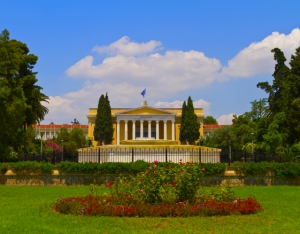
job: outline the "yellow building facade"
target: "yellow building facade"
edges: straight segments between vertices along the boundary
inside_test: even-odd
[[[180,144],[179,137],[182,111],[181,108],[156,108],[148,106],[146,101],[143,106],[136,108],[112,108],[111,111],[114,131],[113,136],[114,139],[112,143],[114,145],[120,145],[122,141],[131,140],[166,140],[177,141],[179,146]],[[88,120],[88,136],[90,139],[94,139],[93,133],[94,131],[95,123],[97,112],[97,108],[90,108],[87,116]],[[195,108],[194,110],[198,121],[200,124],[200,137],[203,137],[203,122],[204,116],[202,108]],[[98,142],[93,140],[93,146],[97,146]]]

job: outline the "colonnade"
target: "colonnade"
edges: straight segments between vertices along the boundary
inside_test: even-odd
[[[163,131],[164,135],[163,139],[166,140],[167,140],[167,122],[170,121],[172,122],[171,134],[172,138],[171,138],[174,142],[175,138],[175,120],[126,120],[118,120],[118,118],[116,122],[117,124],[117,132],[116,130],[117,138],[117,145],[121,144],[120,143],[120,121],[124,121],[124,140],[128,140],[128,122],[131,121],[132,123],[132,140],[136,140],[136,122],[139,121],[140,123],[140,139],[144,139],[144,121],[147,121],[148,123],[148,137],[147,135],[146,139],[151,139],[151,125],[152,121],[154,121],[156,124],[155,131],[156,129],[155,139],[159,140],[159,122],[162,121],[164,122]]]

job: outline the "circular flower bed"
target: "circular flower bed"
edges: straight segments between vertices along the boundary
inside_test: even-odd
[[[118,177],[114,182],[110,182],[106,185],[110,190],[110,195],[105,194],[97,195],[97,186],[91,186],[92,195],[84,197],[74,197],[61,199],[55,202],[54,211],[65,214],[81,215],[100,216],[135,217],[178,217],[224,215],[237,214],[251,214],[259,212],[263,210],[260,204],[252,198],[244,199],[236,199],[230,187],[215,187],[205,188],[201,186],[202,179],[205,173],[205,169],[201,168],[197,163],[185,163],[180,161],[179,166],[160,167],[156,160],[146,171],[130,177]]]

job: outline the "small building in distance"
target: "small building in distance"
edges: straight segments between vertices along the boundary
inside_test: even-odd
[[[52,139],[53,137],[57,137],[60,131],[60,129],[64,127],[70,131],[75,128],[78,128],[83,130],[85,136],[87,137],[88,131],[88,125],[86,124],[42,124],[38,125],[33,125],[33,127],[36,131],[36,138],[40,140],[42,135],[42,139],[45,140]]]

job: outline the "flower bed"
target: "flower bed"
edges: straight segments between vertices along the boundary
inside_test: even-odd
[[[195,204],[191,204],[183,202],[179,202],[172,204],[130,204],[118,205],[114,204],[112,195],[107,197],[103,196],[94,196],[90,195],[85,197],[79,197],[63,198],[55,203],[54,210],[60,213],[65,214],[93,216],[105,216],[128,217],[179,217],[202,216],[227,215],[236,214],[240,214],[244,215],[257,213],[262,211],[262,207],[258,202],[251,198],[245,199],[237,199],[230,202],[219,202],[215,200],[211,200]]]
[[[247,214],[256,213],[263,210],[261,206],[257,201],[250,198],[246,199],[236,199],[230,187],[221,187],[203,188],[202,182],[206,169],[201,167],[196,163],[183,163],[182,161],[176,166],[171,164],[159,168],[157,160],[144,172],[140,172],[136,176],[122,177],[117,177],[114,183],[110,182],[105,185],[110,189],[110,195],[105,194],[97,195],[98,186],[91,186],[92,195],[84,197],[78,197],[64,198],[56,201],[54,208],[55,211],[65,214],[81,215],[141,217],[150,216],[158,217],[197,216],[225,215],[234,214]]]

